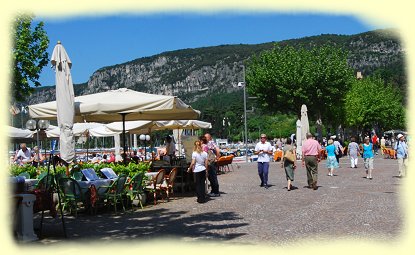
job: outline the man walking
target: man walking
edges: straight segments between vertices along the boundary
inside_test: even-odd
[[[268,189],[268,174],[269,168],[270,156],[273,152],[273,148],[269,142],[267,142],[267,138],[265,134],[261,134],[260,138],[261,140],[256,145],[255,150],[255,154],[259,156],[257,161],[258,165],[258,172],[261,182],[260,186],[265,188]]]
[[[399,169],[399,173],[398,177],[404,177],[406,173],[407,160],[408,156],[408,147],[405,141],[405,139],[403,135],[402,134],[398,134],[397,137],[397,141],[394,147],[397,153],[396,155],[398,162]]]
[[[218,158],[219,160],[220,155],[220,151],[218,147],[214,141],[209,133],[204,134],[207,141],[208,154],[208,156],[210,152],[216,156],[216,158],[214,161],[208,162],[208,179],[210,183],[211,187],[211,191],[208,195],[211,197],[216,197],[220,196],[218,179],[217,178],[217,164],[216,162]]]
[[[307,173],[308,188],[313,188],[311,189],[317,190],[318,164],[320,160],[320,153],[321,147],[319,143],[315,140],[313,138],[311,133],[307,133],[306,136],[306,140],[302,145],[302,162],[303,166],[305,165]]]

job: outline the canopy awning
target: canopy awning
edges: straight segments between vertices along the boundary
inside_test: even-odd
[[[124,88],[121,89],[75,97],[75,122],[110,122],[122,120],[120,114],[125,114],[125,121],[138,120],[163,120],[186,119],[198,119],[200,112],[195,110],[178,98],[174,96],[157,95],[139,92]],[[39,119],[47,119],[49,120],[56,119],[57,113],[56,101],[44,103],[29,106],[29,114],[32,118]]]

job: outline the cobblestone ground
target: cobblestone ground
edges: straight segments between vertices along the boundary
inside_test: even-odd
[[[183,241],[208,240],[231,244],[267,243],[273,245],[291,244],[309,237],[325,240],[346,238],[369,239],[376,241],[389,241],[398,239],[401,233],[404,217],[399,197],[402,179],[397,178],[397,160],[383,159],[380,155],[375,158],[375,168],[372,180],[365,179],[365,173],[361,158],[357,169],[351,169],[346,157],[341,159],[341,168],[337,169],[333,177],[328,176],[324,160],[319,164],[319,187],[316,191],[305,188],[306,183],[306,173],[299,161],[294,184],[298,189],[287,192],[285,174],[279,162],[271,162],[269,177],[270,189],[260,187],[255,163],[245,163],[233,164],[233,171],[219,176],[221,196],[213,198],[204,204],[197,204],[193,192],[169,202],[161,202],[157,205],[118,214],[100,213],[94,216],[79,213],[76,219],[71,216],[65,217],[68,238],[63,237],[61,220],[45,217],[43,228],[43,238],[36,243],[40,244],[63,243],[70,241],[78,241],[105,240],[109,241],[132,240],[140,241],[159,238],[171,238]],[[34,223],[39,224],[39,215]]]

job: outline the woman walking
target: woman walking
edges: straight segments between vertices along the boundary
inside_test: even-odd
[[[200,203],[205,203],[206,201],[205,183],[207,174],[206,171],[208,165],[207,154],[207,153],[202,150],[202,142],[198,140],[199,141],[195,141],[194,146],[194,150],[192,154],[192,161],[188,169],[188,173],[189,172],[193,171],[195,179],[196,190],[197,198],[197,202]]]
[[[372,180],[372,173],[374,166],[373,167],[374,155],[373,146],[371,142],[370,144],[370,139],[371,138],[367,137],[364,139],[363,150],[363,156],[366,173],[366,178]]]
[[[295,162],[295,158],[293,162],[290,160],[288,155],[291,153],[295,156],[296,155],[294,147],[292,146],[292,142],[291,138],[287,138],[286,143],[283,149],[283,153],[281,165],[285,170],[286,177],[287,181],[287,191],[289,191],[295,186],[292,186],[292,182],[294,181],[294,171],[296,167]]]
[[[339,165],[336,158],[336,153],[335,155],[336,148],[334,144],[332,139],[329,139],[328,141],[328,145],[326,148],[327,156],[327,160],[326,164],[328,169],[328,176],[333,176],[333,174],[334,168],[338,168],[339,166]]]
[[[351,141],[349,145],[348,144],[348,148],[347,152],[349,156],[351,164],[351,168],[357,168],[358,158],[359,154],[360,156],[359,149],[359,145],[354,141],[356,140],[355,137],[351,137]]]

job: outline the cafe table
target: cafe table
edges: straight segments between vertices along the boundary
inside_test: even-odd
[[[96,179],[98,180],[84,181],[76,181],[78,182],[81,189],[85,192],[86,192],[91,185],[94,185],[99,193],[100,194],[102,194],[106,192],[106,189],[99,189],[99,187],[110,186],[113,180],[111,179]]]

